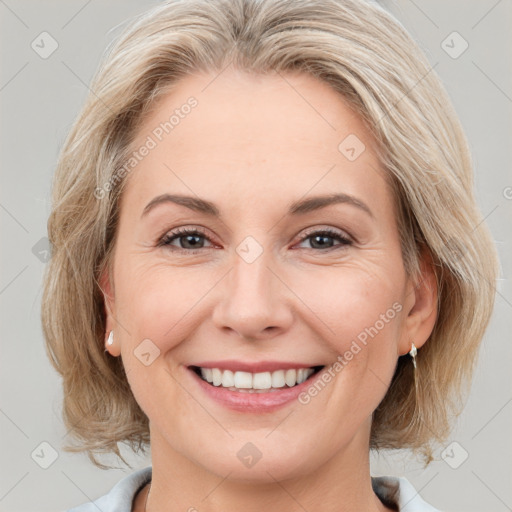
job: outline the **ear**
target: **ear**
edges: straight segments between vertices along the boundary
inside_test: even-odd
[[[407,314],[404,329],[399,348],[399,355],[404,355],[410,351],[412,341],[418,349],[425,344],[431,334],[438,316],[437,312],[438,304],[438,289],[436,275],[434,269],[434,263],[429,250],[423,249],[421,253],[420,262],[421,276],[414,282],[411,277],[407,285],[407,290],[405,302],[405,314]]]
[[[100,276],[99,283],[104,299],[104,309],[106,317],[105,347],[111,355],[116,356],[120,355],[120,344],[114,340],[114,342],[112,346],[107,345],[107,340],[110,333],[112,331],[116,332],[114,289],[112,275],[109,265],[107,265],[102,272]]]

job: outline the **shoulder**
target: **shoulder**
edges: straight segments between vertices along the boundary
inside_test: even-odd
[[[424,501],[416,490],[408,480],[402,477],[394,477],[382,476],[380,477],[372,477],[372,486],[374,491],[383,503],[388,506],[395,506],[399,512],[441,512]]]
[[[151,480],[152,472],[152,467],[148,466],[125,477],[114,486],[109,493],[95,500],[78,506],[68,510],[67,512],[98,512],[99,509],[103,512],[131,512],[133,500],[138,491]]]

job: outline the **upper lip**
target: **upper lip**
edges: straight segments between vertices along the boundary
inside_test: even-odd
[[[217,361],[206,361],[195,363],[188,366],[192,366],[204,368],[217,368],[223,370],[230,370],[234,372],[239,371],[243,371],[252,373],[271,372],[279,370],[310,368],[324,365],[307,363],[284,361],[267,361],[251,362],[232,360],[221,360]]]

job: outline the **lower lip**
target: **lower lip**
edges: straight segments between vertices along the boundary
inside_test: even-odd
[[[300,393],[312,385],[322,372],[321,370],[302,383],[291,388],[284,388],[270,392],[263,392],[253,393],[232,391],[226,388],[219,386],[213,386],[202,379],[192,370],[187,368],[188,371],[206,395],[218,403],[231,409],[241,412],[252,412],[257,413],[272,412],[297,400]]]

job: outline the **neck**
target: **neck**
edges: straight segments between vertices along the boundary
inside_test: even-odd
[[[290,512],[302,512],[309,509],[318,512],[386,512],[390,510],[383,505],[374,493],[371,486],[367,440],[365,450],[361,450],[361,440],[356,437],[345,449],[339,451],[313,471],[302,474],[298,473],[290,478],[278,479],[272,476],[272,468],[268,467],[257,481],[240,480],[232,477],[229,470],[214,474],[162,443],[162,439],[152,433],[151,439],[153,476],[150,489],[138,496],[139,503],[145,502],[147,512],[162,510],[173,512],[186,510],[208,512],[233,512],[241,510],[248,512],[258,512],[262,510],[286,510]]]

